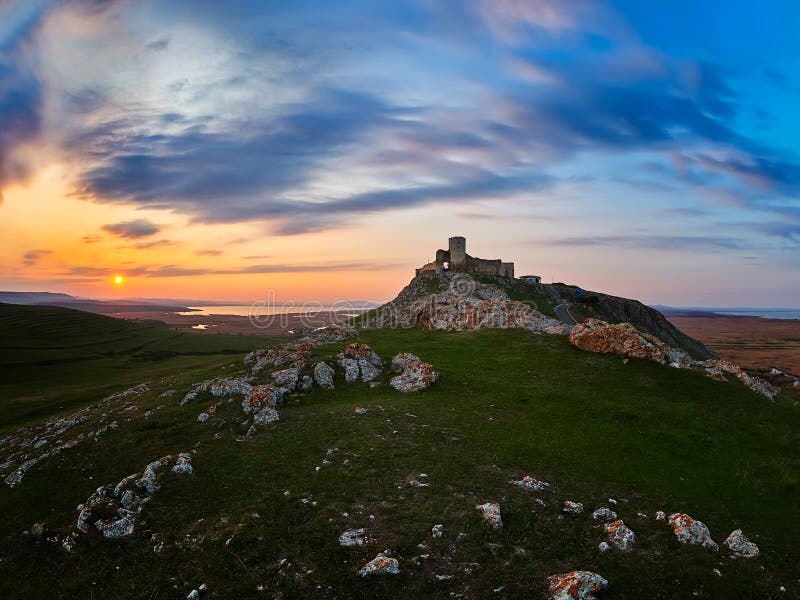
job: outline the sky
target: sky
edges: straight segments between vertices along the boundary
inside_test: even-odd
[[[516,272],[655,303],[679,306],[800,306],[800,61],[795,34],[800,30],[800,5],[796,1],[690,0],[342,0],[240,1],[190,0],[0,0],[0,289],[63,292],[90,297],[174,297],[249,302],[274,293],[277,300],[388,300],[454,235],[466,236],[470,255],[516,262]]]

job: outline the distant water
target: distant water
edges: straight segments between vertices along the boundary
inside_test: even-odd
[[[740,309],[707,309],[716,313],[721,314],[739,316],[747,316],[760,317],[774,319],[800,319],[800,309],[782,309],[754,308]]]
[[[329,312],[334,311],[339,312],[347,310],[347,312],[357,315],[366,310],[345,305],[333,306],[271,306],[269,307],[257,305],[253,307],[251,312],[251,305],[220,305],[216,306],[203,306],[189,307],[194,310],[187,312],[179,312],[176,314],[189,316],[218,315],[249,316],[251,314],[258,316],[263,316],[283,314],[302,313]]]

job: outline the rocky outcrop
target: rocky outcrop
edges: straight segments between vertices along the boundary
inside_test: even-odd
[[[413,392],[428,388],[439,378],[439,374],[430,364],[420,360],[412,360],[405,363],[401,374],[390,379],[390,386],[396,390],[405,393]]]
[[[685,544],[698,545],[710,550],[717,551],[719,548],[712,538],[709,530],[705,524],[683,513],[676,513],[669,516],[668,521],[673,530],[678,541]]]
[[[735,529],[722,544],[736,557],[749,558],[757,557],[759,554],[759,549],[757,545],[749,540],[743,533],[741,529]]]
[[[521,328],[536,332],[559,334],[566,333],[566,328],[560,321],[547,317],[526,303],[511,300],[505,291],[495,286],[480,283],[469,275],[452,273],[437,273],[417,277],[391,302],[378,308],[369,323],[379,327],[399,327],[404,328],[419,327],[431,329],[463,331],[485,328]],[[438,290],[435,294],[427,291],[432,288]]]
[[[610,324],[598,319],[587,319],[582,323],[574,326],[569,336],[569,340],[572,345],[585,351],[617,355],[625,357],[645,359],[661,363],[666,363],[669,348],[664,342],[651,335],[641,333],[633,326],[628,323]]]
[[[596,520],[613,520],[617,518],[617,514],[605,506],[597,509],[592,513],[592,517]]]
[[[588,571],[572,571],[565,574],[554,575],[548,578],[549,592],[549,600],[595,600],[595,594],[607,588],[609,582],[598,574]]]
[[[587,351],[648,360],[678,368],[698,370],[719,381],[727,381],[729,375],[736,379],[755,392],[772,400],[778,392],[766,381],[751,376],[735,364],[720,359],[711,359],[704,361],[695,361],[681,350],[670,347],[656,337],[639,331],[629,323],[610,324],[598,319],[588,319],[574,326],[569,336],[570,343],[577,348]]]

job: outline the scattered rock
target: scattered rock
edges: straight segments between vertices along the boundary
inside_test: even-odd
[[[624,524],[623,520],[618,520],[611,523],[606,524],[604,529],[608,537],[608,541],[619,550],[625,552],[631,550],[636,541],[636,536],[634,532]]]
[[[515,481],[511,481],[510,483],[519,487],[527,491],[536,492],[547,491],[551,487],[550,483],[538,480],[530,476],[524,476],[521,480]]]
[[[210,418],[210,415],[206,412],[202,412],[198,414],[197,418],[197,422],[203,423],[207,422]]]
[[[231,378],[227,379],[217,379],[210,385],[209,390],[212,395],[216,397],[226,397],[236,395],[248,395],[252,389],[252,385],[243,378]]]
[[[572,571],[565,574],[555,575],[548,578],[550,600],[594,600],[596,593],[607,588],[609,582],[598,574],[588,571]]]
[[[658,511],[656,514],[655,519],[658,520],[665,520],[666,518],[666,516],[665,512],[661,511]]]
[[[242,407],[245,414],[254,413],[265,408],[278,408],[283,402],[283,393],[280,388],[270,384],[254,385],[242,403]]]
[[[734,556],[747,558],[756,557],[759,555],[759,547],[754,543],[749,541],[747,537],[743,533],[741,529],[735,529],[723,543],[725,547],[729,549]]]
[[[253,425],[266,425],[278,421],[280,417],[278,411],[273,408],[265,407],[253,413]]]
[[[313,381],[314,383],[312,376],[305,375],[301,377],[299,384],[300,391],[307,391],[311,390],[313,386]]]
[[[606,507],[601,507],[596,510],[592,513],[592,517],[597,520],[613,520],[617,518],[617,514]]]
[[[583,512],[584,508],[583,504],[568,500],[564,502],[562,511],[569,514],[580,514]]]
[[[175,464],[171,469],[173,473],[185,475],[193,475],[192,458],[191,454],[187,453],[179,453],[178,457]]]
[[[368,540],[365,528],[359,529],[350,529],[343,532],[339,538],[339,544],[346,547],[359,546],[366,544]]]
[[[676,513],[669,516],[669,522],[679,542],[687,544],[698,545],[711,550],[716,551],[719,549],[718,545],[714,542],[708,529],[701,521],[694,519],[683,513]]]
[[[30,532],[33,537],[40,538],[46,534],[47,530],[47,524],[36,522],[31,528]]]
[[[363,568],[359,570],[359,576],[366,577],[371,575],[394,574],[400,574],[399,563],[395,558],[386,556],[384,553],[379,553],[373,560],[366,564]]]
[[[604,541],[599,544],[598,548],[601,553],[604,553],[610,550],[610,545],[606,542]]]
[[[300,375],[299,373],[299,369],[293,367],[273,372],[272,377],[276,386],[277,386],[286,392],[294,391],[297,386]]]
[[[430,387],[439,378],[439,373],[428,363],[418,360],[407,363],[403,372],[390,380],[390,386],[396,390],[405,393],[417,391]]]
[[[406,352],[401,352],[392,358],[391,364],[391,368],[393,372],[398,373],[402,372],[406,367],[409,363],[420,360],[416,355]]]
[[[431,533],[433,538],[440,538],[443,536],[444,530],[444,525],[442,524],[437,524],[432,527]]]
[[[362,415],[367,413],[367,409],[365,408],[360,407],[356,407],[354,411],[354,413],[358,415]]]
[[[318,386],[324,389],[333,389],[334,385],[333,381],[334,373],[333,369],[325,362],[319,362],[314,365],[313,370],[313,379]]]
[[[502,528],[502,521],[500,507],[499,503],[485,503],[475,507],[481,514],[483,518],[487,521],[492,528],[497,529]]]

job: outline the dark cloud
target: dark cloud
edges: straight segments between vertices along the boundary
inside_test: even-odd
[[[52,254],[52,251],[48,250],[38,249],[34,249],[26,252],[23,256],[23,264],[28,267],[33,266],[39,262],[41,258],[47,255]]]
[[[148,50],[157,51],[165,50],[169,47],[170,39],[166,38],[162,38],[149,43],[145,46]]]
[[[139,219],[130,221],[104,225],[102,229],[118,237],[131,239],[151,236],[156,234],[161,230],[160,226],[145,219]]]
[[[547,240],[548,244],[567,246],[602,246],[632,249],[683,250],[691,251],[704,250],[737,250],[747,247],[746,243],[737,238],[702,236],[672,236],[650,235],[611,235],[607,236],[596,236],[572,237]]]
[[[271,265],[261,264],[242,267],[226,268],[185,267],[177,265],[147,265],[133,266],[125,270],[126,276],[133,276],[153,278],[162,277],[177,277],[207,275],[259,274],[294,273],[364,270],[376,270],[394,266],[383,263],[379,265],[375,263],[352,262],[342,263],[308,265],[275,264]],[[104,278],[111,274],[111,269],[83,266],[74,266],[69,268],[66,274],[71,276]]]

